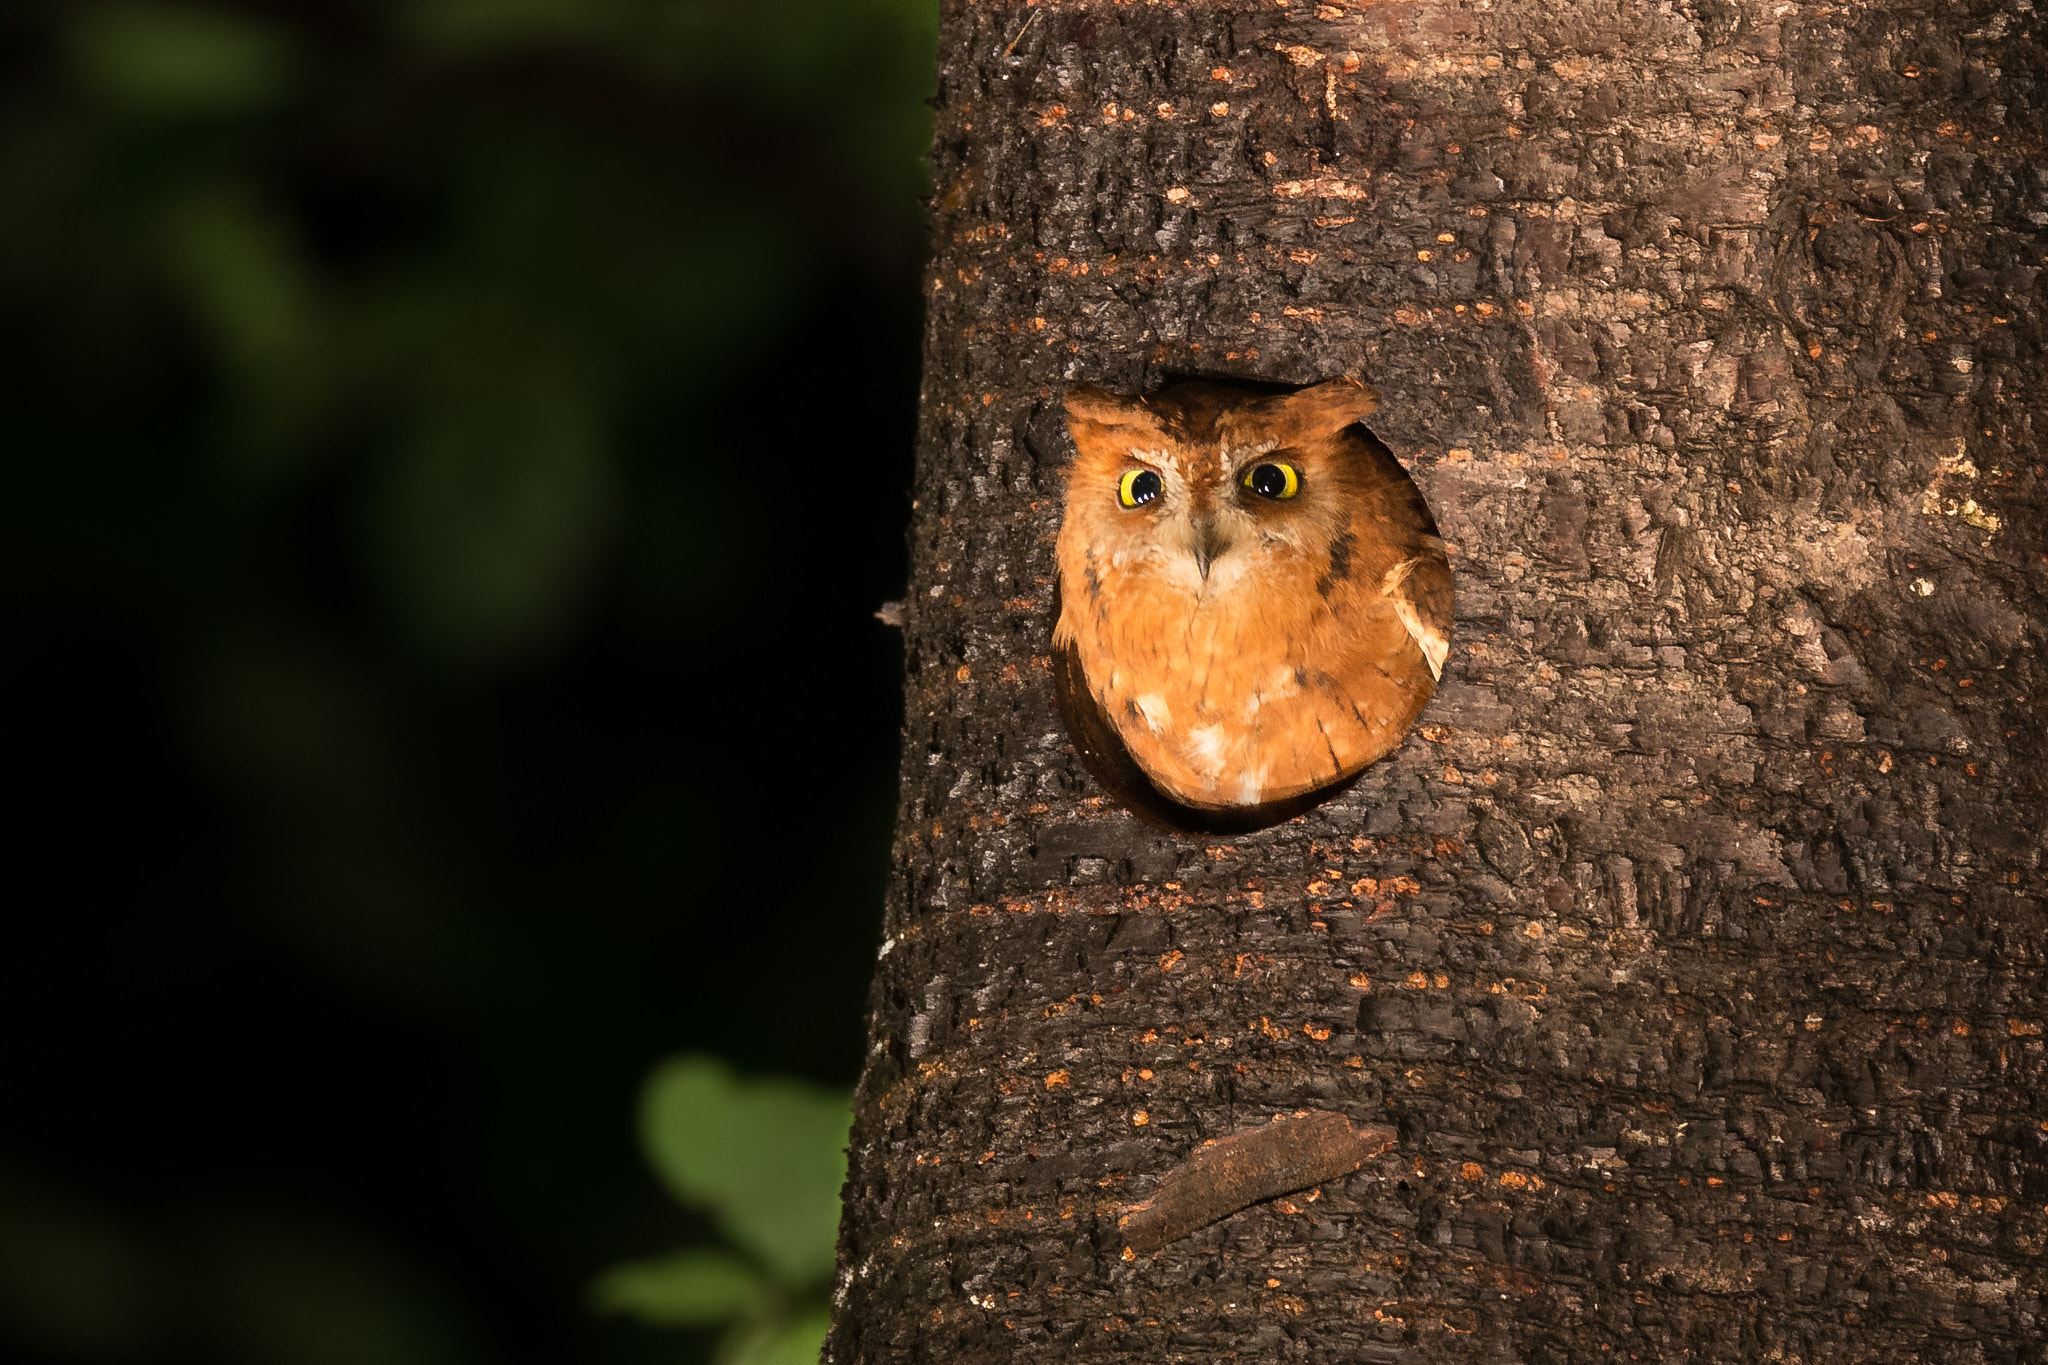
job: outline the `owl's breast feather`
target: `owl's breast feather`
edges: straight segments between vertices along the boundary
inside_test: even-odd
[[[1172,576],[1151,573],[1131,571],[1103,576],[1096,609],[1061,625],[1077,650],[1090,691],[1142,770],[1164,791],[1186,804],[1211,808],[1262,804],[1316,789],[1353,773],[1393,746],[1428,694],[1389,663],[1427,664],[1387,598],[1350,593],[1342,618],[1320,594],[1276,595],[1254,574],[1212,575],[1201,592],[1190,592]]]

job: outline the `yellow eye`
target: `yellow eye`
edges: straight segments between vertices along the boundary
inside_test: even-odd
[[[1142,469],[1128,471],[1121,476],[1118,487],[1119,501],[1124,508],[1135,508],[1158,498],[1163,492],[1163,481],[1157,472]]]
[[[1292,499],[1298,494],[1300,486],[1299,477],[1294,467],[1285,463],[1269,462],[1255,465],[1245,471],[1242,480],[1243,486],[1261,497],[1276,500]]]

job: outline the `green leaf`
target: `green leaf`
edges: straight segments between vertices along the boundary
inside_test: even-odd
[[[310,280],[299,251],[278,214],[241,193],[216,191],[193,196],[173,214],[167,226],[174,275],[184,289],[194,314],[228,363],[246,369],[269,366],[303,355],[317,330]]]
[[[651,1326],[702,1326],[723,1322],[747,1312],[760,1302],[767,1287],[757,1272],[734,1257],[720,1252],[691,1250],[653,1259],[624,1263],[609,1270],[591,1286],[592,1303],[599,1312],[631,1315]]]
[[[829,1327],[829,1312],[819,1309],[789,1321],[778,1321],[747,1325],[729,1336],[721,1346],[716,1357],[717,1365],[817,1365]]]
[[[260,1365],[450,1365],[473,1357],[458,1311],[445,1299],[429,1274],[403,1251],[353,1227],[278,1208],[214,1211],[182,1250],[191,1300],[183,1306],[210,1358]]]
[[[279,38],[233,14],[183,6],[125,5],[93,10],[72,31],[72,61],[84,83],[110,102],[148,113],[233,113],[270,103],[289,86],[291,55]]]
[[[443,656],[463,662],[494,662],[545,644],[572,611],[603,539],[611,508],[613,471],[595,396],[566,375],[517,371],[508,362],[495,393],[451,385],[422,416],[411,440],[395,451],[379,499],[374,541],[395,595],[424,639]]]
[[[159,1289],[149,1251],[141,1238],[106,1211],[0,1166],[0,1321],[13,1339],[49,1356],[82,1361],[126,1361],[149,1356]]]
[[[710,1208],[726,1235],[761,1259],[781,1283],[797,1287],[828,1276],[832,1268],[850,1115],[850,1097],[789,1080],[740,1080],[714,1058],[680,1057],[663,1064],[650,1078],[642,1102],[642,1137],[650,1162],[681,1201]]]
[[[415,0],[396,16],[405,33],[430,46],[468,50],[523,44],[561,46],[577,40],[596,42],[608,38],[631,42],[645,25],[646,6],[612,0]]]

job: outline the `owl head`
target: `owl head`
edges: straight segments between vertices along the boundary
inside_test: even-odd
[[[1448,567],[1429,512],[1403,469],[1358,422],[1377,408],[1374,391],[1347,377],[1281,395],[1237,385],[1196,381],[1131,399],[1088,386],[1070,391],[1066,404],[1074,446],[1058,548],[1062,600],[1054,640],[1097,727],[1170,805],[1199,812],[1266,810],[1340,783],[1398,743],[1431,691],[1445,655],[1450,616]]]
[[[1355,474],[1342,434],[1378,408],[1374,390],[1348,377],[1281,396],[1255,396],[1249,389],[1210,383],[1183,384],[1151,396],[1127,399],[1088,385],[1068,392],[1066,406],[1077,455],[1069,473],[1065,527],[1095,547],[1188,583],[1191,590],[1228,592],[1233,584],[1327,545],[1349,515],[1344,496]]]

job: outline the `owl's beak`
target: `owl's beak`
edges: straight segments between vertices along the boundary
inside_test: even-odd
[[[1199,574],[1206,583],[1212,563],[1228,548],[1229,540],[1222,532],[1213,517],[1203,516],[1194,521],[1193,551]]]

